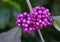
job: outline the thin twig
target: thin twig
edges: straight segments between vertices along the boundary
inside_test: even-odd
[[[32,12],[32,7],[29,0],[26,0],[27,3],[30,11],[30,15]]]
[[[28,6],[30,11],[30,15],[32,12],[32,7],[29,0],[26,0]],[[45,42],[42,35],[41,31],[38,29],[38,32],[42,42]]]
[[[45,42],[41,32],[38,28],[38,32],[42,42]]]

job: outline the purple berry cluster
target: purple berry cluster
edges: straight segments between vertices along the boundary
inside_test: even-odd
[[[33,20],[34,21],[36,26],[38,26],[38,28],[44,27],[52,25],[52,22],[53,20],[50,15],[49,9],[48,9],[44,7],[36,6],[38,7],[33,8],[32,14]]]
[[[34,27],[35,24],[34,23],[32,20],[32,16],[26,12],[22,13],[24,14],[19,14],[17,17],[17,18],[16,22],[17,26],[22,27],[24,32],[28,33],[32,33],[35,29],[36,30]]]
[[[17,17],[16,22],[17,26],[22,27],[23,31],[27,33],[32,33],[32,32],[37,30],[38,29],[42,29],[40,28],[46,27],[52,25],[52,21],[53,21],[50,15],[49,9],[48,9],[44,7],[36,6],[38,7],[36,7],[32,9],[32,13],[30,14],[29,14],[26,12],[22,13],[24,14],[19,14]]]

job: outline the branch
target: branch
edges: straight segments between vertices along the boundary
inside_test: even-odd
[[[30,11],[30,15],[32,12],[32,7],[29,0],[26,0],[28,6]]]
[[[32,7],[29,0],[26,0],[28,6],[30,11],[30,15],[32,12]],[[38,32],[42,42],[44,42],[44,40],[40,30],[38,28]]]
[[[38,28],[38,32],[42,42],[45,42],[41,32]]]

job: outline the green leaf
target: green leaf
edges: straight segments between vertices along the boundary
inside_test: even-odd
[[[21,11],[15,8],[12,8],[12,13],[14,16],[15,18],[19,13],[20,15]]]
[[[60,15],[60,10],[58,4],[54,3],[56,4],[53,4],[52,8],[53,14],[54,16],[59,15]]]
[[[49,26],[51,27],[43,28],[41,31],[45,40],[45,42],[60,42],[60,34],[53,26]]]
[[[36,0],[31,0],[32,7],[33,5],[34,7],[38,5],[42,6],[46,4],[48,1],[49,0],[38,0],[34,1]]]
[[[21,42],[21,28],[17,27],[14,28],[6,32],[4,32],[0,34],[0,42]]]
[[[55,28],[59,31],[60,31],[60,25],[55,21],[53,21],[53,24]]]
[[[18,14],[20,14],[21,11],[15,8],[12,8],[11,17],[12,18],[9,24],[10,27],[15,27],[16,25],[16,18]]]
[[[9,22],[10,14],[9,9],[1,8],[0,9],[0,28],[4,28]]]
[[[12,1],[10,0],[8,3],[17,9],[21,10],[21,6],[17,3],[14,1]]]
[[[51,17],[54,19],[53,24],[55,28],[59,31],[60,31],[60,16],[53,16],[55,17]]]

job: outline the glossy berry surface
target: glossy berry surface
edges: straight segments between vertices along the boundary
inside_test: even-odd
[[[50,15],[49,9],[48,9],[44,7],[37,6],[32,9],[32,13],[30,14],[26,12],[23,13],[18,15],[16,21],[16,23],[18,27],[22,27],[23,31],[30,34],[34,31],[38,30],[36,29],[42,29],[40,28],[46,27],[52,25],[52,22],[53,20]]]

